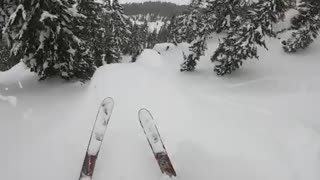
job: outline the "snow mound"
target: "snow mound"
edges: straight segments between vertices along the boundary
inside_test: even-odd
[[[162,67],[164,65],[161,56],[156,51],[149,49],[145,49],[141,54],[138,59],[137,64],[142,65],[146,67],[154,67],[152,68]]]
[[[16,107],[17,103],[17,98],[13,96],[2,96],[0,93],[0,100],[3,101],[7,102],[14,107]]]
[[[37,75],[33,73],[29,71],[29,70],[23,62],[21,62],[19,63],[7,71],[4,72],[0,72],[0,88],[2,84],[3,85],[6,85],[17,84],[21,87],[22,87],[21,82],[22,79],[30,78],[31,76],[34,80],[34,77]]]
[[[158,43],[160,44],[156,44],[153,49],[154,50],[158,52],[158,53],[162,53],[173,49],[176,47],[174,44],[170,43]]]

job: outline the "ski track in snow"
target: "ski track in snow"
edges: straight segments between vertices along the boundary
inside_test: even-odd
[[[185,73],[177,72],[182,59],[182,51],[186,51],[185,45],[163,51],[160,55],[154,50],[145,50],[136,63],[107,65],[98,69],[91,82],[84,84],[53,79],[38,83],[37,78],[20,65],[7,72],[0,72],[0,90],[3,96],[15,96],[20,101],[15,108],[0,100],[0,141],[3,145],[0,149],[0,158],[4,160],[0,167],[3,179],[68,180],[78,178],[92,128],[100,102],[106,97],[113,97],[115,103],[113,111],[95,169],[93,179],[127,180],[131,179],[150,180],[159,180],[164,179],[154,158],[138,120],[138,109],[147,107],[153,114],[165,145],[180,180],[213,180],[320,180],[320,126],[318,111],[320,99],[320,86],[318,82],[319,52],[310,50],[307,54],[301,53],[295,56],[283,54],[276,39],[268,52],[261,51],[261,58],[259,62],[247,61],[244,67],[232,75],[221,78],[212,73],[212,65],[209,61],[210,53],[202,58],[195,72]],[[217,47],[217,41],[212,39],[209,48]],[[318,40],[312,47],[320,47]],[[311,65],[304,62],[309,61]]]

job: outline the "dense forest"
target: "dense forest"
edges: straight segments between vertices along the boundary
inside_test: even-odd
[[[173,3],[165,2],[146,2],[142,3],[135,3],[123,4],[124,9],[124,13],[128,15],[137,15],[141,14],[143,15],[152,14],[160,16],[171,17],[174,15],[179,15],[188,10],[188,6],[186,5],[178,5]]]
[[[182,56],[185,60],[181,67],[181,71],[193,71],[196,67],[197,63],[207,50],[207,39],[214,33],[222,33],[226,35],[221,39],[218,47],[211,57],[214,67],[214,72],[221,76],[232,72],[240,68],[246,59],[259,59],[257,47],[262,47],[268,50],[267,38],[276,38],[279,33],[273,26],[281,21],[289,9],[295,9],[298,14],[291,19],[291,26],[288,30],[292,31],[291,37],[282,41],[284,52],[292,53],[307,48],[318,36],[320,27],[319,12],[319,0],[302,0],[297,6],[294,0],[268,0],[255,2],[240,0],[235,1],[227,0],[193,0],[189,6],[179,6],[172,3],[148,2],[144,3],[120,5],[117,0],[112,1],[108,0],[101,4],[91,0],[77,4],[66,1],[62,4],[49,1],[42,1],[38,0],[33,3],[19,3],[7,0],[5,4],[0,4],[2,8],[1,14],[6,23],[0,23],[0,28],[6,27],[3,32],[7,35],[9,47],[1,46],[0,53],[3,70],[8,69],[22,59],[32,71],[37,73],[44,79],[49,76],[60,76],[65,79],[78,78],[85,80],[90,79],[96,68],[106,64],[117,63],[121,62],[122,55],[131,55],[133,63],[144,48],[153,48],[156,43],[170,42],[176,45],[183,42],[190,43],[190,54]],[[150,25],[151,14],[158,21]],[[142,16],[142,20],[133,16]],[[56,48],[57,44],[63,48]],[[13,55],[9,58],[9,51]],[[157,28],[150,29],[153,25]],[[55,6],[56,10],[50,7]],[[61,34],[61,29],[65,31]]]

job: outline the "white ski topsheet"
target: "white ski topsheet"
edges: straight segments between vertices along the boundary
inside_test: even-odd
[[[152,147],[154,153],[166,152],[161,141],[161,138],[157,130],[155,122],[150,112],[146,109],[141,109],[139,112],[139,118],[142,126],[149,142]]]
[[[91,140],[88,147],[88,154],[91,155],[96,155],[98,152],[100,148],[104,135],[106,131],[109,120],[113,109],[114,103],[113,99],[109,97],[105,99],[102,102],[98,112],[95,124],[93,128],[93,131]]]

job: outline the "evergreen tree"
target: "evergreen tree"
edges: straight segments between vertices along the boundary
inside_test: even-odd
[[[143,48],[146,48],[147,46],[147,39],[149,32],[149,27],[148,22],[149,21],[145,20],[143,25],[141,26],[140,30],[141,36],[141,40],[143,43]]]
[[[6,18],[7,16],[4,10],[4,1],[1,1],[0,4],[0,42],[2,39],[2,35],[3,29],[5,25]]]
[[[0,42],[0,71],[4,71],[8,70],[14,66],[18,63],[19,63],[21,57],[14,57],[10,56],[10,50],[6,45],[2,45]]]
[[[102,29],[102,21],[103,7],[101,3],[98,3],[94,0],[80,0],[77,7],[78,11],[86,17],[83,21],[82,25],[83,29],[80,32],[80,37],[85,41],[85,45],[87,50],[90,55],[95,61],[95,65],[98,67],[102,65],[102,59],[103,51],[102,51],[104,44],[100,42],[104,32],[104,29]]]
[[[252,3],[244,0],[206,0],[205,3],[200,0],[194,0],[191,4],[191,14],[189,19],[192,19],[190,25],[192,28],[190,32],[196,38],[192,38],[193,42],[191,44],[190,48],[191,54],[188,56],[184,56],[185,61],[181,66],[181,71],[190,71],[194,70],[196,65],[200,58],[200,56],[204,55],[206,48],[206,42],[210,34],[214,32],[219,33],[224,32],[228,33],[233,32],[234,28],[240,25],[244,15],[247,7]]]
[[[283,18],[285,10],[287,10],[287,4],[286,0],[268,0],[255,2],[251,1],[237,0],[228,0],[228,2],[220,0],[206,0],[207,5],[204,10],[204,17],[199,19],[205,19],[205,21],[197,20],[193,25],[198,31],[194,33],[197,37],[190,47],[191,54],[189,56],[185,56],[185,61],[181,67],[181,71],[189,71],[194,70],[198,60],[199,60],[201,55],[203,55],[206,48],[206,42],[208,35],[214,32],[226,32],[229,34],[223,40],[214,54],[211,59],[216,65],[214,71],[221,76],[238,68],[242,65],[242,60],[250,58],[258,57],[257,52],[257,44],[266,48],[264,37],[267,36],[274,37],[277,35],[273,30],[272,25],[280,19]]]
[[[8,34],[11,50],[15,54],[23,54],[23,62],[29,67],[32,72],[36,72],[40,77],[41,80],[51,76],[58,76],[64,79],[78,78],[82,80],[87,80],[91,78],[95,70],[93,62],[88,56],[83,45],[83,41],[77,37],[80,27],[79,21],[84,16],[78,13],[69,1],[63,0],[58,1],[44,0],[34,0],[32,1],[21,1],[13,14],[7,24],[6,33]]]
[[[124,41],[123,40],[122,47],[122,54],[127,55],[129,55],[130,50],[129,49],[130,43],[132,36],[133,22],[135,22],[133,18],[131,17],[129,17],[125,19],[126,29],[127,27],[128,33],[125,35],[128,37],[124,37],[127,39]]]
[[[21,57],[19,56],[14,57],[10,56],[10,50],[6,43],[2,40],[4,40],[3,35],[6,24],[8,21],[11,15],[15,10],[16,9],[19,2],[18,0],[1,0],[0,3],[0,71],[4,71],[8,70],[14,66],[20,61]]]
[[[213,32],[218,32],[216,33],[225,32],[232,32],[233,28],[239,25],[239,23],[245,12],[245,6],[247,6],[251,4],[250,2],[248,5],[248,1],[240,0],[206,0],[207,5],[205,9],[205,13],[207,20],[207,22],[210,26],[210,30]]]
[[[204,18],[201,6],[203,2],[203,0],[192,0],[192,1],[189,7],[189,13],[187,14],[182,15],[177,18],[177,27],[174,31],[176,35],[176,39],[177,43],[183,42],[187,42],[190,43],[196,39],[202,29],[198,26],[200,25],[202,26],[204,22]]]
[[[235,27],[233,31],[220,43],[218,48],[215,52],[211,59],[216,65],[214,71],[219,75],[223,75],[231,72],[239,68],[242,64],[244,60],[252,58],[258,58],[257,49],[258,45],[263,47],[267,49],[265,41],[265,36],[272,37],[276,37],[276,34],[273,29],[273,24],[279,21],[283,17],[288,4],[285,0],[267,0],[263,1],[260,1],[255,4],[251,5],[246,14],[245,21],[242,21],[238,27]]]
[[[320,28],[320,1],[318,0],[301,0],[301,1],[298,7],[299,14],[292,19],[292,28],[294,31],[291,37],[287,40],[282,42],[283,46],[283,48],[286,52],[290,53],[298,51],[300,49],[304,49],[308,47],[318,36]]]
[[[189,48],[191,52],[192,53],[187,56],[184,55],[184,61],[182,65],[180,70],[183,71],[192,71],[194,70],[196,65],[200,58],[200,56],[204,55],[207,46],[206,41],[208,37],[210,31],[209,30],[210,26],[211,25],[206,22],[206,18],[207,17],[202,14],[202,0],[193,0],[190,6],[191,12],[188,16],[187,14],[186,20],[183,20],[183,25],[179,24],[178,27],[180,30],[177,35],[176,42],[185,41],[192,44]]]
[[[157,39],[159,43],[169,42],[167,41],[169,41],[168,38],[170,36],[168,30],[168,25],[169,27],[168,23],[170,22],[166,21],[162,27],[160,29],[158,34],[158,38]]]
[[[144,43],[141,31],[142,31],[142,28],[137,25],[135,23],[131,25],[131,33],[132,33],[130,41],[129,39],[128,53],[130,55],[132,55],[132,62],[136,62],[137,57],[139,56],[144,48]]]
[[[177,29],[178,29],[177,25],[177,21],[176,16],[172,16],[172,17],[169,23],[166,27],[167,27],[168,34],[167,37],[167,41],[165,42],[169,42],[174,44],[177,45],[177,36],[178,34]]]
[[[110,0],[106,0],[105,3],[105,7],[106,11],[104,14],[103,20],[105,32],[104,37],[105,44],[104,53],[104,57],[105,61],[107,64],[120,62],[122,53],[122,51],[125,51],[125,47],[128,43],[131,32],[130,31],[128,23],[127,25],[128,19],[127,21],[128,17],[124,15],[122,6],[119,4],[118,0],[114,0],[111,4]]]
[[[157,29],[153,29],[155,30],[153,32],[149,32],[148,34],[147,41],[147,48],[151,49],[152,48],[153,48],[158,41],[157,40]]]
[[[5,46],[1,45],[1,42],[0,45],[0,71],[5,71],[9,69],[10,69],[9,60],[9,59],[10,53],[9,55],[10,50]]]
[[[2,39],[2,37],[4,29],[8,20],[10,16],[15,10],[19,2],[18,0],[1,0],[0,3],[0,42]]]
[[[118,0],[113,0],[112,6],[113,8],[112,19],[113,17],[114,36],[115,44],[117,49],[118,55],[117,61],[119,62],[120,58],[121,60],[121,55],[123,51],[125,44],[127,44],[129,40],[131,34],[129,24],[126,23],[128,22],[127,20],[129,19],[124,13],[123,7],[119,4]]]
[[[114,35],[113,18],[112,20],[111,14],[113,13],[111,1],[109,0],[104,0],[103,5],[103,10],[101,19],[102,27],[101,45],[102,49],[102,57],[103,61],[99,63],[99,65],[106,64],[104,63],[109,64],[117,62],[113,59],[115,58],[118,58],[117,53],[118,53],[116,49],[113,47],[115,47],[115,43],[113,35]]]
[[[192,52],[187,56],[184,55],[184,61],[181,67],[180,71],[192,71],[194,70],[196,65],[197,65],[197,61],[199,61],[201,56],[203,56],[205,51],[207,48],[206,39],[207,41],[207,35],[205,35],[199,34],[199,35],[196,40],[194,40],[192,44],[189,48],[189,50]],[[204,33],[207,33],[203,31],[202,33],[206,34]]]

